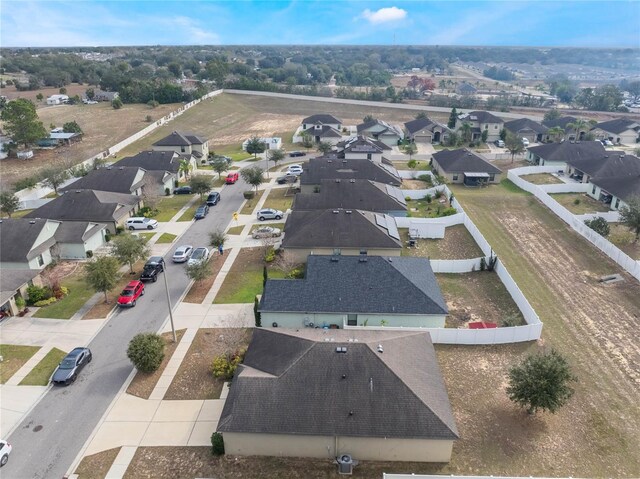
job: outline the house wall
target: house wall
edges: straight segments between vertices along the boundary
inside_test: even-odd
[[[154,151],[172,151],[181,154],[191,154],[192,152],[192,147],[190,146],[154,146],[152,147]]]
[[[295,260],[301,263],[307,262],[306,261],[307,256],[311,254],[320,255],[334,255],[334,248],[293,248],[289,247],[284,249],[290,253]],[[389,249],[381,248],[376,249],[370,248],[366,250],[369,256],[400,256],[401,250],[400,248]],[[340,248],[341,255],[356,256],[360,255],[360,248]]]
[[[341,131],[342,129],[342,124],[340,123],[333,124],[329,123],[327,123],[323,125],[327,125],[337,130],[337,131]],[[311,128],[311,129],[315,127],[315,124],[307,124],[303,123],[302,126],[303,131],[305,131]]]
[[[354,159],[368,159],[377,162],[381,162],[383,154],[381,153],[371,153],[369,154],[365,153],[351,152],[345,151],[345,159],[349,160]]]
[[[343,454],[349,454],[357,460],[402,461],[421,462],[450,462],[453,444],[452,440],[407,439],[393,438],[380,438],[333,436],[316,436],[281,434],[264,434],[225,432],[223,435],[226,454],[244,456],[253,455],[264,456],[334,458]]]
[[[448,182],[455,184],[464,184],[464,172],[445,172],[439,164],[434,158],[432,164],[433,168],[437,171],[439,175],[445,177]],[[498,173],[494,175],[494,179],[489,181],[490,184],[495,184],[500,182],[502,178],[502,173]],[[454,176],[456,177],[454,180]]]
[[[632,146],[636,144],[639,137],[639,133],[632,129],[630,129],[620,133],[615,133],[609,132],[599,129],[594,129],[592,132],[596,139],[607,139],[611,140],[615,144],[622,144]]]
[[[382,142],[388,146],[396,146],[398,145],[398,141],[402,139],[400,136],[393,134],[386,134],[388,135],[383,134],[383,135],[378,136],[378,140]]]
[[[310,322],[319,327],[336,324],[341,327],[347,323],[347,314],[339,313],[267,312],[261,312],[262,326],[271,328],[274,322],[281,328],[290,328],[295,329],[308,326]],[[444,327],[445,321],[445,315],[405,315],[383,314],[363,314],[357,313],[357,326],[374,326],[403,327]]]
[[[41,254],[44,264],[42,265],[39,264],[37,256],[27,262],[26,257],[24,262],[0,262],[0,269],[30,269],[41,270],[52,262],[52,257],[50,249],[48,249]]]
[[[590,187],[587,192],[587,195],[598,201],[600,200],[600,195],[604,193],[607,194],[611,194],[596,185],[590,183]],[[619,198],[612,194],[612,200],[609,206],[612,211],[618,211],[624,204],[626,207],[626,203],[623,200]]]
[[[105,237],[105,230],[101,230],[88,239],[85,243],[58,243],[60,250],[60,257],[63,259],[87,259],[86,251],[94,251],[105,244],[106,244]]]

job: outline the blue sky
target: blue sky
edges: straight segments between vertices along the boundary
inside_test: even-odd
[[[422,1],[342,1],[338,0],[250,1],[90,1],[46,2],[0,0],[0,46],[74,46],[230,44],[394,44],[583,46],[594,47],[623,46],[640,48],[640,1],[473,1],[426,2]]]

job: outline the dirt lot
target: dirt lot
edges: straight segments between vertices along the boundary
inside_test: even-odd
[[[37,90],[25,91],[18,91],[13,84],[0,89],[0,94],[6,96],[10,100],[18,98],[25,98],[34,102],[37,108],[42,108],[47,107],[46,100],[47,97],[58,94],[60,89],[55,87],[48,87]],[[67,91],[66,95],[70,97],[77,95],[82,97],[87,89],[91,86],[87,85],[81,85],[74,83],[65,86]],[[42,102],[39,102],[36,97],[41,93],[44,98]]]
[[[525,175],[520,178],[533,184],[539,185],[554,184],[563,184],[562,180],[548,173],[544,173],[540,174],[535,174]]]
[[[121,447],[117,447],[84,457],[74,472],[78,475],[78,479],[102,479],[105,477],[120,451]]]
[[[209,262],[212,273],[209,277],[202,281],[193,283],[187,294],[183,300],[183,302],[201,304],[212,286],[227,256],[221,256],[216,254]],[[230,254],[232,250],[228,250],[228,254]]]
[[[417,240],[416,247],[409,248],[407,245],[408,239],[408,229],[400,229],[401,240],[403,244],[402,256],[412,256],[425,257],[435,259],[450,259],[450,260],[475,258],[482,256],[482,251],[464,225],[460,224],[445,228],[445,235],[443,239],[421,239]]]

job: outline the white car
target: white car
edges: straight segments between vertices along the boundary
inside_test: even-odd
[[[204,247],[199,247],[194,249],[192,254],[187,263],[187,265],[193,265],[198,264],[202,262],[206,262],[209,258],[210,252],[208,248]]]
[[[0,440],[0,467],[4,466],[8,461],[9,457],[10,454],[12,450],[12,446],[5,440]]]
[[[188,261],[191,256],[193,252],[193,247],[190,245],[184,245],[177,248],[172,257],[173,262],[178,263],[182,263]]]
[[[528,139],[523,137],[522,140],[522,142],[523,146],[528,147],[529,145],[530,144]]]
[[[273,227],[265,226],[266,227],[261,227],[253,231],[252,236],[254,239],[267,238],[277,237],[281,236],[281,229]]]
[[[294,165],[289,165],[287,172],[287,174],[292,175],[298,176],[303,173],[303,169],[301,165],[297,164],[292,164]]]
[[[602,141],[603,145],[606,146],[613,146],[613,144],[609,139],[605,139],[603,140]]]
[[[158,220],[142,217],[132,217],[127,220],[125,224],[126,228],[130,230],[138,230],[142,229],[146,230],[150,230],[154,229],[158,227]]]

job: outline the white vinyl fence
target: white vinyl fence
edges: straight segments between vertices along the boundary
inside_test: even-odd
[[[450,191],[444,185],[441,185],[426,189],[419,189],[415,190],[407,189],[402,189],[401,192],[405,198],[410,198],[413,200],[420,200],[424,198],[428,194],[433,197],[433,201],[437,204],[437,200],[435,198],[436,193],[440,191],[444,192],[447,197],[451,195],[446,192]]]
[[[432,177],[434,176],[432,172],[428,170],[398,170],[398,172],[401,178],[406,179],[415,179],[423,175],[428,175]]]
[[[532,184],[521,178],[520,175],[527,174],[522,172],[522,170],[529,170],[533,167],[510,169],[508,173],[508,178],[519,187],[533,194],[546,206],[550,209],[574,230],[590,242],[624,269],[636,279],[640,280],[640,262],[633,259],[627,255],[606,239],[585,225],[581,218],[574,215],[556,201],[546,192],[537,185]]]

